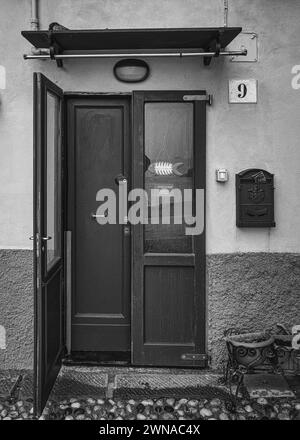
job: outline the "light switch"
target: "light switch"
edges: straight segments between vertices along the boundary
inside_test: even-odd
[[[227,182],[229,177],[228,172],[228,171],[229,170],[222,168],[216,170],[216,181],[219,182]]]

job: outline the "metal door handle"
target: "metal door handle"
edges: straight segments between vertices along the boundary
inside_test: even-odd
[[[115,183],[119,185],[121,184],[125,184],[127,183],[127,179],[124,175],[120,174],[116,176],[115,179]]]
[[[47,241],[52,239],[52,237],[50,236],[46,236],[48,237],[42,237],[42,240]],[[30,240],[32,241],[36,238],[34,236],[30,236],[29,239]]]
[[[102,214],[93,214],[92,212],[91,216],[93,219],[100,218],[106,218],[106,215]]]

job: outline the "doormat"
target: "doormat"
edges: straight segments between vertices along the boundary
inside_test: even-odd
[[[51,394],[51,399],[56,400],[61,400],[76,396],[76,398],[83,397],[98,397],[100,398],[105,397],[105,394],[108,382],[108,375],[104,373],[99,372],[99,368],[85,367],[75,367],[69,368],[63,366],[57,378]]]
[[[171,374],[173,375],[158,373],[160,374],[117,374],[115,378],[115,386],[114,397],[124,399],[134,397],[152,398],[169,397],[180,398],[188,396],[190,397],[211,399],[215,397],[229,398],[229,390],[220,383],[221,376],[214,374],[203,375],[195,374]]]
[[[282,375],[278,374],[246,374],[244,377],[244,384],[249,394],[250,398],[257,398],[261,397],[270,398],[295,398],[295,394],[291,390],[286,380]]]

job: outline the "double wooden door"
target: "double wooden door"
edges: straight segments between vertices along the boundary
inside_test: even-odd
[[[171,203],[171,224],[161,224],[161,207],[159,203],[156,220],[152,210],[151,191],[156,190],[163,193],[173,190],[205,189],[205,103],[203,91],[149,92],[134,92],[132,96],[113,95],[69,96],[41,74],[35,74],[35,185],[34,208],[35,291],[35,404],[37,413],[41,411],[55,380],[64,353],[98,353],[100,359],[110,353],[110,359],[126,359],[134,365],[157,366],[205,366],[205,232],[195,235],[186,235],[186,225],[175,221],[175,205]],[[130,212],[119,220],[120,203],[119,192],[121,187],[127,194],[133,189],[145,190],[147,222],[130,224]],[[115,195],[116,222],[107,221],[108,211],[100,211],[104,203],[112,204]],[[126,208],[129,212],[138,200],[131,193]],[[112,197],[103,197],[103,190]]]

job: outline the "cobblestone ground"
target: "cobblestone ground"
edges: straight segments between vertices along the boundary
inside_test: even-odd
[[[67,400],[48,402],[43,414],[41,420],[134,420],[191,420],[195,419],[220,420],[252,420],[259,419],[300,420],[300,400],[278,399],[274,400],[261,398],[254,400],[240,400],[236,408],[232,407],[230,400],[215,398],[211,400],[197,399],[172,399],[172,398],[128,400],[98,399],[91,398],[79,399],[72,398]],[[21,400],[14,402],[5,399],[0,402],[0,420],[13,420],[33,419],[32,401],[29,399],[25,401]]]

